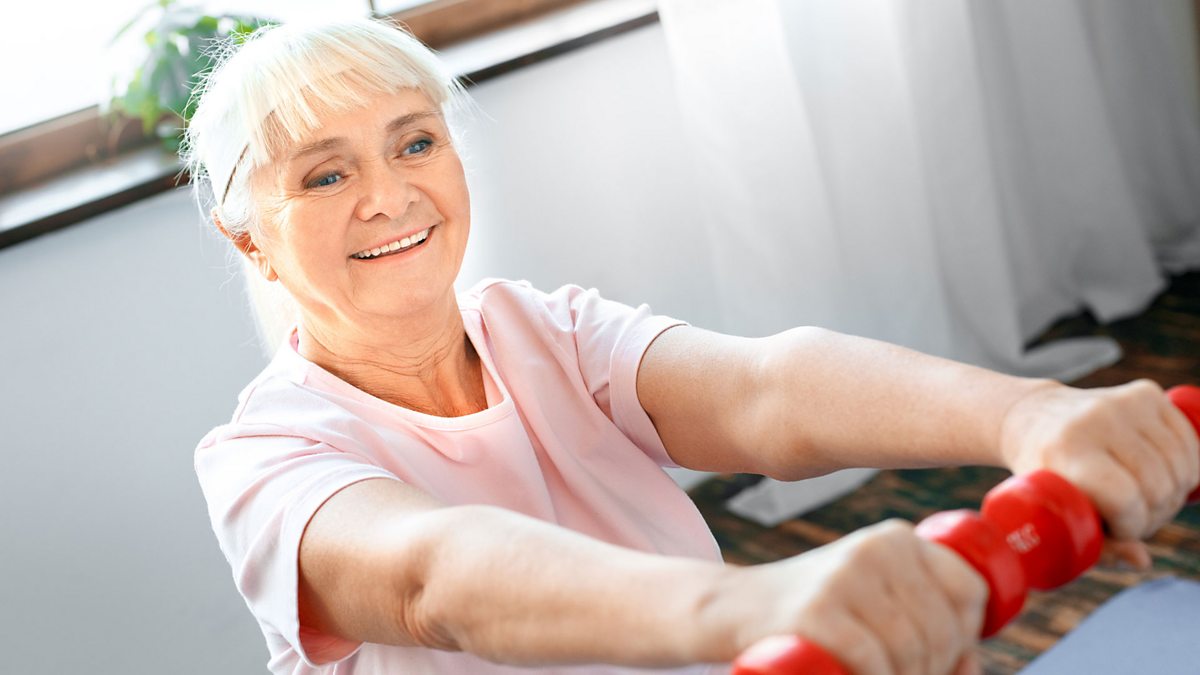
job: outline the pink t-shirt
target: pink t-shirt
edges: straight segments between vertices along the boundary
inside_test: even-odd
[[[522,282],[487,280],[458,298],[467,335],[482,359],[488,409],[462,417],[444,418],[412,411],[371,396],[299,356],[294,331],[265,370],[242,391],[231,422],[207,433],[196,450],[195,465],[219,544],[231,566],[235,582],[266,637],[272,673],[308,674],[494,675],[516,673],[616,675],[643,671],[606,665],[527,669],[496,665],[468,654],[345,641],[301,628],[298,621],[297,558],[300,539],[307,522],[328,497],[349,484],[376,476],[404,481],[450,505],[485,504],[509,509],[630,549],[718,561],[721,557],[712,535],[690,499],[660,467],[674,466],[636,395],[636,375],[643,353],[659,333],[682,322],[601,298],[595,291],[567,285],[547,295]],[[700,666],[664,673],[718,673],[727,668]]]

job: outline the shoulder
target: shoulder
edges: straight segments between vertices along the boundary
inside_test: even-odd
[[[267,445],[285,447],[318,443],[352,451],[357,446],[348,430],[357,427],[355,414],[333,394],[318,387],[301,373],[282,368],[276,359],[239,393],[237,403],[229,421],[212,429],[198,443],[196,452],[222,445]]]
[[[485,278],[477,283],[459,297],[466,307],[512,302],[527,302],[537,304],[553,304],[557,302],[568,301],[579,294],[589,292],[576,284],[566,284],[550,292],[543,291],[535,287],[528,280],[512,280],[497,278]]]
[[[488,320],[519,319],[532,320],[548,328],[572,333],[581,313],[612,303],[603,303],[599,291],[593,288],[587,289],[575,284],[565,284],[551,291],[540,290],[527,281],[490,278],[481,281],[460,297],[461,306],[465,309],[478,311]]]

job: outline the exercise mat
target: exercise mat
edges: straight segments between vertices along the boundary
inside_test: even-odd
[[[1059,675],[1085,672],[1090,675],[1142,675],[1149,673],[1168,675],[1200,673],[1200,582],[1168,577],[1147,582],[1121,592],[1103,604],[1054,646],[1034,660],[1022,671],[1022,675]]]

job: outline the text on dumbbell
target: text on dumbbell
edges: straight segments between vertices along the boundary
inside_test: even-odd
[[[1026,523],[1020,529],[1010,532],[1006,537],[1009,544],[1014,550],[1020,553],[1025,553],[1037,547],[1041,541],[1040,537],[1036,529],[1032,523]]]

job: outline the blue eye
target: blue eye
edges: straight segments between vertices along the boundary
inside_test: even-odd
[[[432,146],[432,141],[428,139],[421,139],[409,145],[405,150],[403,154],[420,154],[425,152],[428,148]]]
[[[326,187],[332,185],[340,180],[340,174],[332,173],[321,177],[313,181],[308,185],[311,187]]]

